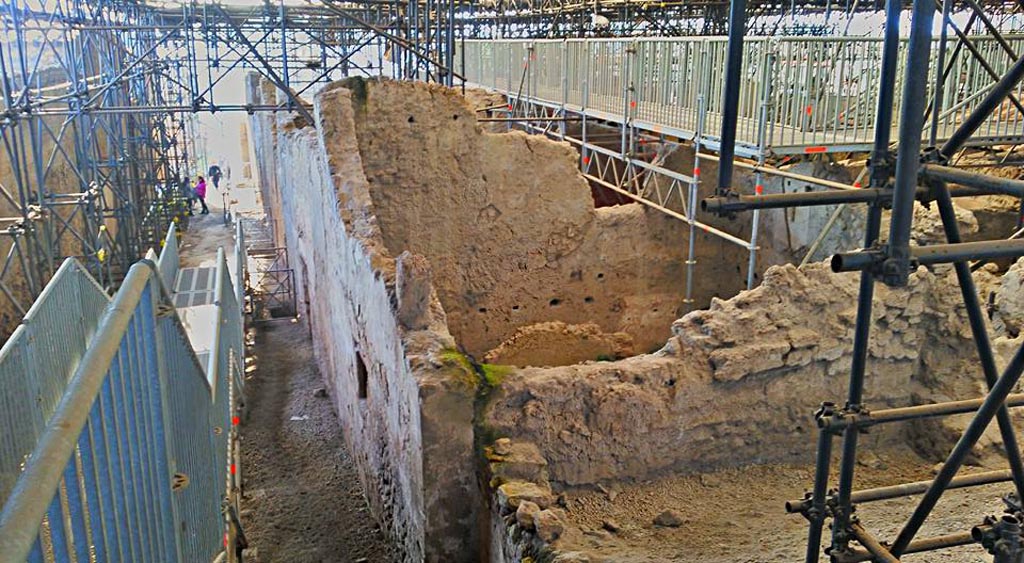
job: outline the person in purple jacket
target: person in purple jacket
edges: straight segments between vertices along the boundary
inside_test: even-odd
[[[209,210],[205,202],[206,192],[206,184],[205,179],[200,175],[194,189],[194,194],[201,204],[202,208],[201,214],[208,214]]]

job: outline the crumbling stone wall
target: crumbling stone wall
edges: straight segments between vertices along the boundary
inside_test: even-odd
[[[790,265],[769,269],[761,286],[727,301],[716,300],[709,310],[691,313],[674,324],[674,335],[661,351],[616,362],[600,362],[546,369],[528,367],[509,374],[493,394],[484,418],[489,434],[537,443],[548,463],[552,481],[565,485],[586,485],[608,480],[647,478],[667,471],[694,472],[742,464],[809,460],[813,454],[811,413],[823,399],[843,403],[850,362],[858,280],[855,274],[832,274],[823,263],[798,269]],[[955,282],[922,269],[913,276],[909,289],[893,290],[877,287],[867,381],[868,405],[873,408],[911,404],[942,395],[940,389],[974,375],[960,361],[973,357],[968,329],[963,319]],[[881,445],[901,440],[899,427],[875,428],[865,440]]]
[[[424,270],[413,266],[420,261],[407,254],[396,260],[387,251],[374,218],[366,180],[354,137],[353,112],[349,89],[327,88],[315,97],[316,128],[300,123],[266,122],[275,118],[262,114],[253,117],[253,141],[266,152],[275,152],[276,169],[269,169],[263,161],[261,174],[273,173],[275,180],[260,184],[267,200],[281,202],[276,210],[290,254],[307,265],[302,282],[309,292],[308,317],[316,343],[316,357],[340,418],[375,517],[402,548],[407,561],[473,561],[477,528],[475,515],[480,503],[473,462],[473,402],[477,377],[452,350],[456,344],[446,330],[444,314],[431,287],[429,302],[422,304]],[[394,309],[404,303],[401,322]],[[264,94],[263,89],[250,88],[250,94]]]
[[[603,347],[641,352],[654,341],[654,326],[677,313],[658,310],[665,303],[680,304],[682,224],[630,205],[594,210],[588,189],[572,165],[575,157],[566,145],[517,133],[490,135],[474,125],[471,110],[450,91],[435,86],[355,81],[326,87],[315,99],[316,126],[284,117],[254,116],[254,141],[275,155],[274,180],[261,186],[281,220],[282,241],[303,265],[299,280],[309,293],[307,314],[318,348],[316,357],[330,389],[376,517],[408,553],[408,561],[475,561],[487,515],[476,474],[486,459],[482,446],[504,435],[533,449],[544,463],[544,486],[573,486],[754,463],[811,459],[811,412],[824,399],[842,403],[849,367],[857,288],[856,274],[834,275],[824,266],[770,268],[761,287],[677,320],[652,353],[624,359],[548,368],[481,365],[456,350],[460,345],[497,363],[538,364],[534,359],[515,359],[545,341],[569,349],[562,339],[592,340],[579,355],[604,355]],[[868,405],[874,408],[964,397],[965,381],[978,375],[962,363],[971,356],[970,340],[948,270],[934,273],[921,269],[906,290],[878,289],[869,366]],[[900,428],[877,428],[863,440],[870,447],[902,440]],[[619,310],[590,310],[588,304],[607,306],[606,299],[620,299]]]
[[[470,354],[480,357],[512,337],[518,328],[557,320],[572,325],[594,323],[607,333],[625,332],[631,335],[637,352],[658,348],[668,336],[668,327],[683,311],[687,230],[683,223],[637,205],[595,209],[588,185],[576,168],[577,153],[570,145],[516,131],[496,135],[483,130],[474,118],[474,109],[455,91],[438,86],[382,81],[356,81],[350,85],[357,93],[356,130],[376,215],[387,246],[393,255],[408,250],[426,257],[434,268],[434,283],[447,314],[451,333]],[[713,262],[705,266],[704,275],[719,271]]]

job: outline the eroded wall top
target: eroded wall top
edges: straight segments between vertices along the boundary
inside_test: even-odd
[[[428,257],[433,273],[433,282],[446,311],[451,332],[470,353],[480,357],[512,337],[518,328],[553,321],[575,324],[594,323],[607,333],[626,332],[634,339],[633,348],[642,353],[660,345],[668,335],[671,322],[680,315],[683,302],[684,232],[681,224],[647,212],[635,205],[595,210],[587,183],[577,170],[578,155],[570,145],[519,132],[496,134],[482,130],[471,107],[456,91],[433,85],[385,81],[351,81],[360,153],[373,200],[373,211],[392,256],[406,250]]]

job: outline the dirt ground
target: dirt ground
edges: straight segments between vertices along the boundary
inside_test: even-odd
[[[241,515],[243,527],[250,545],[247,561],[258,563],[389,563],[397,557],[370,515],[353,462],[344,447],[342,431],[329,398],[317,394],[323,386],[312,356],[312,342],[304,322],[276,321],[250,329],[255,343],[250,347],[245,390],[247,415],[242,424],[242,469],[244,492]],[[220,192],[209,199],[210,215],[194,215],[181,243],[182,266],[213,265],[219,245],[229,249],[233,243],[232,229],[223,223]],[[231,197],[237,201],[236,211],[253,220],[263,215],[256,191],[250,186],[232,186]]]
[[[252,349],[255,368],[248,378],[246,390],[248,416],[242,427],[242,464],[245,489],[242,514],[243,527],[258,562],[388,563],[395,560],[394,549],[386,541],[370,514],[352,461],[345,449],[340,425],[328,398],[316,396],[322,384],[312,356],[312,345],[307,328],[300,322],[277,321],[260,325],[255,331],[255,344]]]
[[[558,544],[561,550],[586,552],[592,563],[614,562],[621,563],[690,562],[719,563],[790,563],[803,560],[808,526],[802,516],[785,513],[784,501],[800,499],[813,480],[813,466],[756,466],[710,474],[669,478],[620,488],[606,487],[607,492],[593,491],[566,494],[566,511],[573,526]],[[947,492],[917,537],[922,538],[969,530],[989,514],[998,515],[1004,507],[999,499],[1013,487],[1008,483]],[[931,463],[909,454],[869,456],[870,462],[857,467],[857,486],[861,488],[932,479]],[[858,513],[865,527],[883,540],[891,540],[910,514],[919,496],[860,505]],[[909,562],[979,563],[993,560],[979,545],[972,545],[931,553],[908,555],[902,559]],[[679,528],[653,526],[654,517],[667,509],[681,514],[683,523]],[[984,468],[968,467],[964,472],[1006,468],[994,458]],[[608,519],[622,529],[613,534],[602,528]]]

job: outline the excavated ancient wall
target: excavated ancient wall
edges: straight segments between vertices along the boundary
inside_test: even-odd
[[[524,368],[510,373],[492,395],[484,421],[490,434],[536,444],[548,462],[551,481],[568,486],[590,485],[611,480],[648,478],[667,471],[694,472],[742,464],[806,460],[813,449],[810,415],[823,399],[842,403],[849,368],[858,281],[854,274],[832,274],[823,263],[799,269],[789,265],[770,269],[761,286],[727,301],[715,301],[709,310],[691,313],[674,324],[674,335],[661,351],[616,362],[598,362],[554,368]],[[873,408],[909,404],[942,395],[935,385],[948,390],[965,377],[960,358],[971,358],[969,335],[960,315],[955,283],[923,270],[915,275],[909,290],[878,289],[869,359],[868,404]],[[868,439],[880,444],[902,439],[884,429],[872,432]]]
[[[542,333],[545,340],[560,339],[568,346],[579,341],[578,334],[567,334],[544,323],[593,324],[609,335],[605,340],[621,340],[620,332],[633,339],[627,355],[655,350],[666,340],[671,322],[684,313],[685,264],[688,233],[682,223],[637,205],[595,209],[586,180],[577,172],[575,150],[569,145],[515,131],[503,134],[486,133],[475,121],[472,108],[457,92],[440,87],[410,87],[404,84],[368,82],[356,120],[359,143],[377,218],[387,246],[394,255],[406,250],[425,256],[433,266],[435,287],[447,314],[451,332],[468,353],[480,358],[515,336],[518,343],[531,339],[521,331]],[[722,278],[734,265],[711,260],[701,266],[703,275]],[[599,357],[569,354],[568,361],[547,357],[554,365]],[[503,357],[513,357],[508,351],[516,342],[508,342]]]
[[[474,561],[491,546],[493,558],[512,546],[493,536],[521,499],[532,499],[539,509],[523,521],[550,531],[558,528],[558,508],[550,506],[556,489],[755,463],[811,459],[811,413],[822,400],[842,401],[850,361],[857,283],[855,275],[834,275],[823,265],[770,268],[761,287],[677,320],[686,236],[682,226],[634,205],[594,209],[588,186],[574,169],[575,154],[564,144],[519,133],[491,134],[475,124],[472,109],[456,93],[437,86],[357,80],[329,86],[315,98],[316,126],[288,117],[254,116],[252,129],[262,189],[275,221],[275,237],[287,246],[308,299],[307,317],[317,345],[317,359],[340,417],[375,516],[414,561]],[[961,362],[970,357],[970,341],[949,273],[920,270],[908,290],[877,290],[867,401],[873,409],[963,395],[978,384]],[[903,442],[899,429],[879,429],[864,438],[868,447]],[[251,101],[261,103],[274,92],[255,79],[248,84]],[[513,449],[482,448],[501,437],[512,438]],[[495,503],[487,503],[479,485],[498,487]],[[545,367],[478,364],[458,348],[495,363]],[[654,349],[658,351],[615,361],[595,361]],[[735,264],[728,263],[717,274],[736,276]]]
[[[251,128],[261,186],[278,243],[286,246],[309,305],[306,314],[318,346],[317,358],[336,404],[376,516],[415,560],[472,560],[480,502],[477,491],[474,417],[480,393],[496,384],[507,367],[488,372],[457,351],[458,347],[495,362],[552,365],[589,359],[621,357],[661,347],[681,309],[685,234],[681,224],[635,205],[595,210],[586,184],[574,167],[575,157],[567,145],[520,133],[493,134],[476,125],[472,108],[453,92],[434,86],[356,81],[325,89],[315,100],[317,127],[290,116],[254,116]],[[252,79],[247,88],[254,104],[278,99],[268,83]]]
[[[255,175],[259,182],[263,198],[264,209],[273,239],[278,246],[285,246],[287,238],[285,232],[285,216],[283,212],[283,205],[277,172],[279,159],[277,145],[273,142],[276,138],[278,125],[276,118],[254,118],[249,120],[250,148],[255,160]],[[255,75],[249,75],[247,83],[247,99],[255,104],[255,100],[277,101],[277,88],[272,82],[259,80]]]
[[[309,291],[308,321],[314,336],[317,361],[329,388],[376,519],[402,547],[408,561],[472,561],[476,532],[475,511],[481,506],[472,459],[475,374],[465,369],[445,326],[444,313],[430,287],[429,272],[421,258],[406,254],[395,259],[387,251],[376,223],[354,135],[353,112],[349,89],[329,88],[319,94],[314,102],[319,128],[261,114],[253,117],[252,138],[263,153],[274,152],[275,168],[270,168],[264,155],[259,158],[262,191],[269,202],[281,202],[275,212],[290,255],[303,264],[299,280]],[[249,98],[256,103],[266,92],[255,78],[249,82]]]

